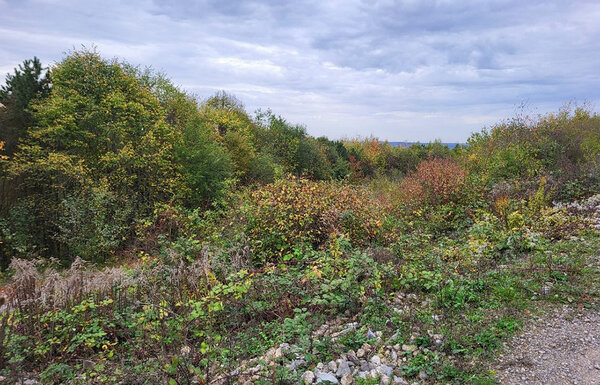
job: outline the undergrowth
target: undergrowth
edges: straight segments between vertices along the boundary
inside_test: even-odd
[[[1,375],[13,381],[33,375],[44,383],[209,383],[216,380],[233,381],[245,379],[235,369],[286,342],[305,358],[307,368],[364,345],[366,329],[381,330],[383,337],[394,335],[397,343],[415,344],[423,350],[407,359],[401,369],[404,376],[412,379],[425,371],[429,382],[486,383],[490,377],[484,364],[541,304],[566,303],[584,308],[597,305],[599,266],[591,264],[600,236],[594,228],[597,213],[585,208],[590,199],[575,206],[565,207],[514,203],[508,217],[490,211],[474,210],[463,232],[443,232],[422,224],[418,213],[396,218],[387,226],[389,244],[356,245],[341,230],[319,245],[299,241],[271,262],[257,262],[250,240],[243,236],[234,242],[229,238],[212,238],[211,244],[191,240],[183,227],[175,237],[162,237],[154,253],[142,252],[131,264],[99,270],[78,259],[69,270],[60,270],[53,263],[13,259],[11,266],[12,278],[8,287],[10,307],[1,313]],[[288,360],[284,358],[264,367],[256,383],[296,383],[298,374],[287,369]],[[355,331],[333,341],[330,335],[316,333],[322,325],[339,319],[359,323]],[[220,229],[231,232],[248,224],[235,221]],[[412,232],[395,233],[390,229],[413,228]],[[549,210],[561,219],[547,220]],[[443,335],[441,344],[430,336]],[[237,259],[235,268],[227,264]]]

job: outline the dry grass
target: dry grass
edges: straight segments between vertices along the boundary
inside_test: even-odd
[[[107,268],[99,271],[93,268],[86,262],[78,257],[69,269],[60,273],[56,268],[44,266],[43,262],[36,260],[29,260],[14,258],[8,268],[14,272],[11,280],[5,288],[6,298],[8,307],[22,310],[26,308],[38,307],[43,310],[62,308],[76,302],[91,294],[96,294],[104,297],[116,287],[126,287],[137,283],[125,273],[124,268]]]

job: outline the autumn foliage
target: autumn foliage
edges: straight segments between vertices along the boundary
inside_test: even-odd
[[[244,222],[247,234],[254,242],[254,250],[257,256],[264,260],[275,260],[289,252],[297,245],[304,244],[317,248],[324,246],[331,235],[344,235],[356,246],[361,246],[377,239],[380,235],[383,224],[382,219],[383,212],[376,202],[372,201],[366,189],[333,182],[316,182],[304,179],[288,178],[265,186],[254,191],[240,211],[240,220]]]
[[[600,282],[594,269],[582,269],[597,257],[600,225],[600,116],[582,108],[544,117],[511,120],[471,136],[466,146],[450,147],[438,142],[396,145],[376,138],[337,140],[311,137],[304,126],[290,122],[268,110],[249,115],[240,101],[223,91],[203,101],[185,93],[161,76],[85,50],[74,52],[43,74],[39,61],[28,62],[6,78],[7,87],[0,86],[0,382],[59,384],[84,383],[211,384],[248,383],[297,384],[302,373],[369,344],[369,354],[388,350],[380,342],[415,346],[409,353],[403,348],[393,374],[416,380],[426,373],[430,382],[466,383],[484,358],[518,327],[519,309],[564,301],[593,307],[599,289],[587,282]],[[551,287],[553,296],[536,296],[543,284]]]
[[[415,171],[402,180],[400,187],[401,202],[407,205],[414,206],[418,206],[426,204],[431,205],[438,205],[447,203],[460,198],[461,192],[465,185],[467,172],[464,168],[451,158],[431,158],[420,163]]]

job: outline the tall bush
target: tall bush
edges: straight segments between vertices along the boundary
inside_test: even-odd
[[[410,174],[401,181],[400,188],[401,200],[404,204],[412,206],[427,205],[431,205],[435,206],[453,201],[458,201],[464,192],[463,189],[466,183],[467,171],[459,164],[451,158],[433,158],[422,162],[418,165],[416,171]]]
[[[349,239],[354,245],[363,246],[378,239],[382,232],[382,210],[373,202],[365,189],[332,182],[316,182],[303,179],[290,178],[278,181],[258,189],[249,194],[239,213],[239,220],[247,234],[253,242],[258,263],[278,260],[298,245],[307,244],[315,248],[324,247],[331,235],[342,234]]]

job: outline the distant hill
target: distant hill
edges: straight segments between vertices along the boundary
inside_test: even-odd
[[[427,143],[415,142],[391,142],[390,140],[389,144],[393,146],[402,147],[409,147],[415,144],[425,144]],[[457,146],[458,145],[466,145],[466,143],[441,143],[441,144],[450,148],[451,149]]]

